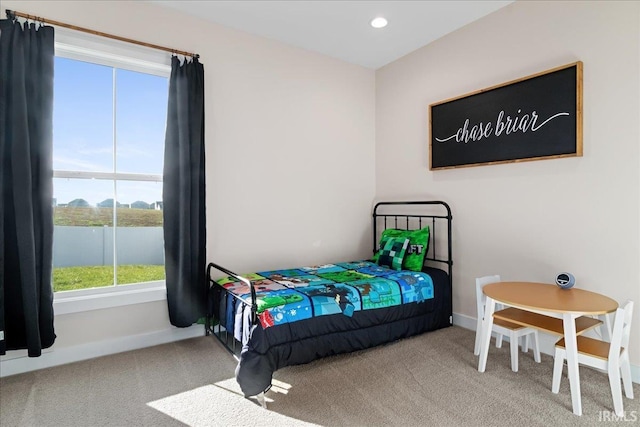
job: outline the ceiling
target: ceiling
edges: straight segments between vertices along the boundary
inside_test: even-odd
[[[228,1],[150,0],[154,4],[175,9],[226,26],[302,48],[373,69],[381,67],[461,27],[513,2],[511,1],[483,1],[479,0],[463,1],[310,1]],[[370,21],[377,16],[383,16],[390,22],[384,29],[375,29],[370,26]]]

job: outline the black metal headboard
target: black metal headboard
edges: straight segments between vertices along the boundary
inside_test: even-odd
[[[425,262],[446,264],[450,282],[452,285],[452,228],[451,224],[452,220],[451,210],[448,204],[442,201],[396,201],[392,202],[378,202],[373,209],[373,253],[378,250],[379,233],[388,228],[409,230],[422,228],[428,225],[430,229],[428,250],[425,256]],[[446,227],[446,249],[442,249],[443,243],[441,227]]]

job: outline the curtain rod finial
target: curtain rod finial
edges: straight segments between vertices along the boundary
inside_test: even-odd
[[[16,19],[15,12],[13,10],[7,9],[5,10],[7,19],[14,20]]]

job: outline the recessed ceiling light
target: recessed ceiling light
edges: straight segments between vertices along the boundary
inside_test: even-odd
[[[386,26],[388,22],[387,21],[384,17],[376,17],[370,23],[372,27],[377,28],[382,28]]]

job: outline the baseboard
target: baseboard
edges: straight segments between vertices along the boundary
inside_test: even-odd
[[[36,358],[30,358],[25,355],[0,361],[0,377],[4,377],[36,370],[118,353],[177,341],[204,335],[204,325],[194,325],[187,328],[180,328],[172,327],[162,330],[144,334],[129,336],[56,349],[55,345],[43,352],[41,356]]]
[[[554,355],[556,338],[548,334],[540,333],[539,336],[540,351],[545,354],[552,356]],[[453,315],[453,324],[475,332],[477,319],[473,317],[455,313]],[[640,366],[631,364],[631,374],[633,382],[640,384]],[[503,338],[508,342],[508,336]]]

